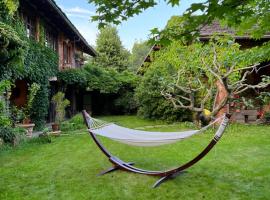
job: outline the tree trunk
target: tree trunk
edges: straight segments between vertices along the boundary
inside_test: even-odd
[[[218,80],[216,83],[217,89],[217,93],[215,99],[213,110],[220,104],[221,104],[224,99],[228,97],[228,93],[224,85]],[[215,117],[219,117],[228,111],[228,106],[227,103],[224,107],[219,110]]]

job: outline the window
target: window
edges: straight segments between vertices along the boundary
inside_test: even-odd
[[[56,34],[52,33],[53,32],[49,30],[51,29],[46,29],[45,32],[45,46],[50,48],[54,50],[55,52],[57,49],[57,38]]]
[[[28,38],[36,39],[36,22],[34,17],[26,16],[24,16],[24,21],[26,29],[26,34]]]
[[[65,42],[63,42],[63,60],[64,64],[70,64],[71,62],[71,50],[69,45]]]

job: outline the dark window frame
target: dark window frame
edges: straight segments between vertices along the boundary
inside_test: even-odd
[[[55,51],[57,51],[58,42],[57,38],[57,34],[53,33],[53,31],[51,31],[51,29],[47,27],[45,27],[45,46],[50,48],[54,50]]]
[[[27,38],[30,38],[36,40],[37,38],[37,19],[33,16],[28,15],[24,14],[23,17],[26,30],[26,34]]]
[[[63,64],[71,64],[71,46],[67,43],[64,41],[63,44]]]

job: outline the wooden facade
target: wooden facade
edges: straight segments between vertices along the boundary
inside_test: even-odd
[[[96,52],[87,42],[79,32],[53,0],[42,0],[36,1],[24,0],[20,0],[20,4],[19,11],[21,17],[25,25],[27,37],[31,38],[39,42],[40,42],[41,35],[40,31],[43,30],[45,35],[44,45],[55,50],[59,57],[59,70],[80,67],[84,64],[83,57],[83,53],[87,54],[91,56],[96,56]]]
[[[58,67],[60,71],[63,70],[75,68],[80,68],[84,63],[84,54],[94,57],[97,55],[96,51],[88,43],[53,0],[20,0],[18,12],[25,26],[26,36],[38,42],[44,42],[44,45],[54,50],[59,57],[59,62]],[[16,80],[16,86],[13,90],[13,95],[11,100],[16,106],[21,107],[26,104],[27,96],[27,80]],[[61,89],[61,82],[57,81],[57,77],[51,77],[50,81],[51,89],[51,97]],[[71,102],[71,107],[75,108],[76,100],[76,92],[74,88],[70,89],[68,97]],[[49,118],[48,116],[49,121],[52,121],[54,117],[54,108],[50,105]]]

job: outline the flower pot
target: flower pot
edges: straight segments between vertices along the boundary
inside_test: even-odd
[[[54,123],[53,122],[52,127],[53,132],[59,131],[59,124],[58,123]]]
[[[23,122],[21,123],[26,124],[30,124],[31,123],[31,119],[27,118],[23,119]]]
[[[26,136],[31,138],[32,137],[33,129],[35,125],[36,124],[32,124],[28,123],[30,124],[17,124],[17,126],[25,129],[26,131]]]

